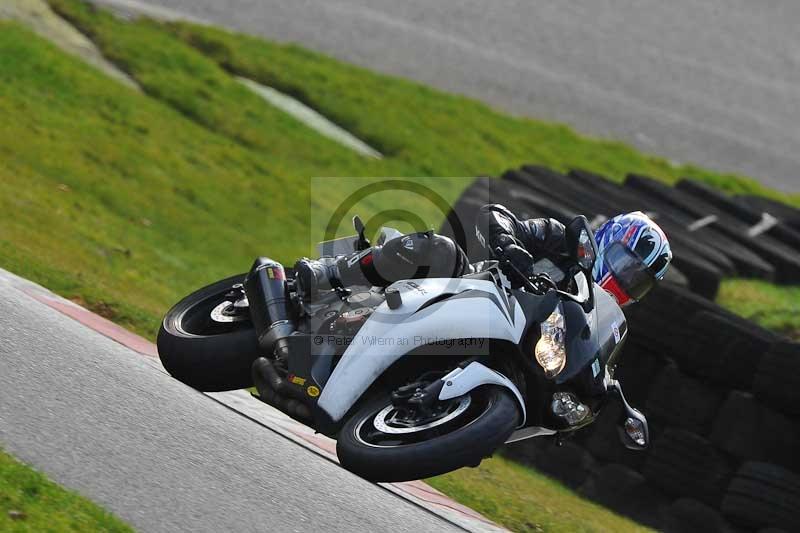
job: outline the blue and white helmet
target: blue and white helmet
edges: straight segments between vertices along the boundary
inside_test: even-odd
[[[594,235],[598,246],[598,258],[594,266],[593,275],[595,281],[616,298],[621,306],[633,301],[638,301],[652,288],[656,281],[663,279],[672,259],[672,253],[667,236],[655,222],[642,212],[638,211],[619,215],[604,223]]]

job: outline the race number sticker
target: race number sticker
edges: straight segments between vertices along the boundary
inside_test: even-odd
[[[612,330],[615,341],[618,344],[620,342],[621,336],[618,325],[615,321],[613,324],[612,322]]]

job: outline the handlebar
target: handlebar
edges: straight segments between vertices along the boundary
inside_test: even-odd
[[[495,253],[499,264],[508,266],[522,282],[523,286],[534,294],[538,294],[542,295],[550,290],[554,290],[563,298],[571,300],[580,305],[588,313],[594,306],[594,294],[591,285],[591,280],[587,280],[590,285],[589,290],[588,299],[584,300],[575,295],[560,289],[555,281],[547,273],[540,273],[530,277],[521,272],[510,260],[505,257],[501,248],[496,248]],[[570,268],[566,274],[569,279],[576,273]]]
[[[557,284],[546,273],[542,273],[529,277],[523,273],[508,259],[504,255],[502,249],[498,247],[495,250],[495,255],[499,263],[508,267],[513,271],[522,282],[525,287],[535,294],[544,294],[550,289],[559,291]],[[543,289],[538,286],[544,285],[548,287]]]

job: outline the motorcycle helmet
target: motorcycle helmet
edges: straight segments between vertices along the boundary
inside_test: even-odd
[[[604,223],[595,234],[598,250],[598,257],[593,270],[594,281],[613,296],[621,306],[639,301],[650,291],[657,281],[664,278],[672,258],[672,253],[668,239],[660,227],[644,213],[638,211],[619,215]]]

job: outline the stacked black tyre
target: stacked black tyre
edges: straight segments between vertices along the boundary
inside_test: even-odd
[[[725,515],[739,524],[755,529],[765,527],[781,528],[787,531],[796,531],[800,523],[800,477],[785,469],[768,463],[746,462],[738,470],[729,485],[722,504],[722,510]]]
[[[755,378],[754,389],[757,397],[768,405],[794,416],[800,416],[800,343],[782,342],[773,345],[760,362]]]
[[[796,231],[800,231],[800,209],[794,208],[785,204],[784,203],[758,196],[741,195],[733,198],[735,203],[757,213],[769,213],[788,226],[792,228]]]
[[[637,175],[629,175],[625,182],[625,186],[637,191],[649,202],[663,202],[669,209],[670,215],[688,217],[695,220],[686,227],[692,233],[699,234],[710,230],[715,236],[725,238],[723,251],[733,261],[737,263],[737,273],[743,277],[756,277],[789,284],[800,282],[800,254],[797,248],[783,243],[749,222],[719,208],[705,199],[702,195],[699,187],[686,186],[689,182],[685,180],[683,189],[670,187],[654,179]],[[769,274],[763,269],[770,266],[773,272]]]
[[[714,507],[719,505],[732,472],[727,460],[708,440],[691,431],[669,428],[656,440],[644,466],[643,473],[648,481],[668,494],[679,497],[686,497],[696,499]]]

